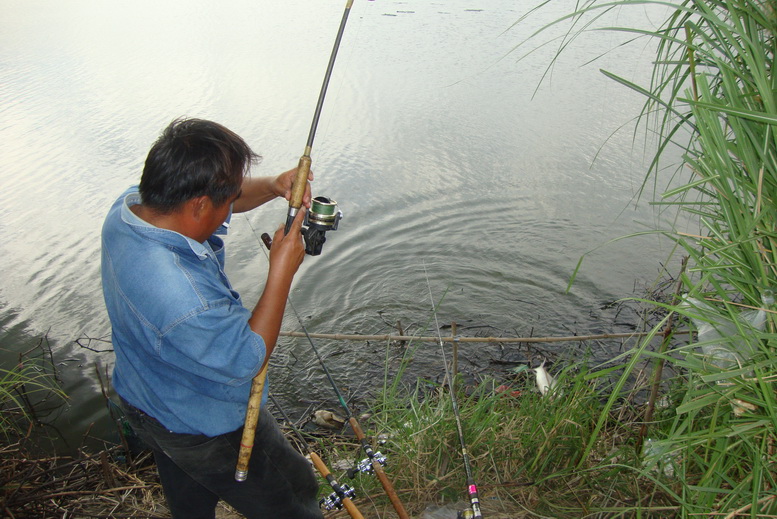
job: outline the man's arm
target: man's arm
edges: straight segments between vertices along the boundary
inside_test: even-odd
[[[269,201],[281,196],[288,200],[291,195],[291,188],[297,172],[297,167],[274,177],[272,176],[252,178],[248,177],[244,178],[241,188],[241,192],[239,198],[235,201],[232,209],[234,213],[249,211]],[[303,205],[309,209],[311,197],[310,188],[308,184],[303,200]],[[313,181],[313,175],[311,171],[308,180]]]
[[[305,248],[301,234],[301,228],[304,217],[305,210],[301,210],[297,215],[288,235],[285,234],[283,224],[276,230],[270,253],[269,270],[267,280],[263,292],[252,313],[249,323],[250,328],[264,339],[266,351],[265,359],[263,366],[267,363],[277,341],[281,326],[287,300],[293,278],[305,256]]]

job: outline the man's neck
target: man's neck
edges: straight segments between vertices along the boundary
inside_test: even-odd
[[[183,230],[185,227],[182,223],[180,218],[175,212],[167,214],[161,213],[141,204],[130,205],[130,210],[137,216],[146,222],[158,228],[170,230],[182,234],[187,235]]]

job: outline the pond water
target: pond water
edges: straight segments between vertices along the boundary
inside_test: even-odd
[[[322,255],[305,259],[290,297],[309,332],[363,334],[394,333],[398,321],[410,333],[434,335],[432,298],[440,324],[458,323],[462,335],[568,335],[622,330],[602,306],[633,294],[635,285],[655,279],[668,250],[655,238],[634,239],[599,247],[614,238],[658,225],[647,202],[633,203],[647,164],[641,139],[631,132],[643,99],[599,73],[604,67],[638,83],[647,79],[653,51],[643,42],[620,47],[627,36],[598,30],[583,35],[550,66],[564,29],[552,30],[521,46],[538,27],[573,10],[574,0],[556,0],[523,20],[537,2],[506,0],[355,0],[313,146],[314,194],[336,199],[345,215],[339,230],[330,233]],[[79,436],[95,421],[94,435],[110,431],[94,368],[110,369],[112,355],[83,348],[107,349],[110,330],[99,286],[99,232],[107,208],[126,187],[138,181],[147,150],[168,121],[183,115],[214,119],[241,134],[264,159],[252,174],[275,174],[294,166],[302,153],[317,97],[344,5],[338,0],[129,2],[0,0],[0,227],[2,234],[0,305],[2,362],[5,366],[46,336],[71,401],[59,413],[60,428]],[[268,263],[254,232],[271,232],[285,219],[286,203],[278,200],[234,221],[228,243],[228,273],[248,306],[258,299]],[[321,340],[318,345],[344,392],[361,400],[376,392],[403,352],[394,344]],[[283,338],[271,374],[274,389],[296,414],[313,405],[332,407],[337,402],[306,340]],[[466,372],[488,373],[494,356],[509,356],[511,347],[463,346],[460,367]],[[409,375],[435,378],[443,370],[438,346],[417,345]],[[601,24],[652,26],[661,14],[640,9],[611,12]],[[570,292],[565,287],[581,255],[592,250]],[[287,311],[284,330],[301,330],[295,314]],[[547,353],[561,354],[572,345],[547,345]]]

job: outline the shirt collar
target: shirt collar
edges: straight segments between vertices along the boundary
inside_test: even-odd
[[[121,209],[121,216],[123,221],[127,224],[134,227],[143,234],[149,235],[153,234],[155,238],[175,246],[180,246],[183,239],[191,250],[199,259],[203,260],[214,253],[206,240],[205,245],[177,232],[157,227],[147,222],[135,214],[130,208],[134,205],[140,204],[141,201],[139,192],[135,191],[131,191],[124,198]]]

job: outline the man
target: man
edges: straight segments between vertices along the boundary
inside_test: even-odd
[[[275,232],[264,291],[253,311],[244,307],[224,272],[224,244],[219,235],[225,234],[232,212],[247,211],[280,196],[289,197],[296,169],[271,177],[247,178],[249,166],[259,158],[239,136],[219,124],[199,119],[179,119],[165,129],[148,154],[139,186],[127,190],[110,209],[102,229],[102,282],[116,356],[113,384],[131,425],[153,451],[168,504],[175,519],[214,519],[217,500],[222,499],[248,518],[322,518],[317,499],[318,483],[307,460],[290,446],[264,405],[260,416],[247,481],[235,482],[234,473],[251,380],[267,362],[278,337],[291,282],[305,255],[300,231],[305,210],[299,212],[287,236],[282,226]],[[310,208],[309,185],[302,204]]]

